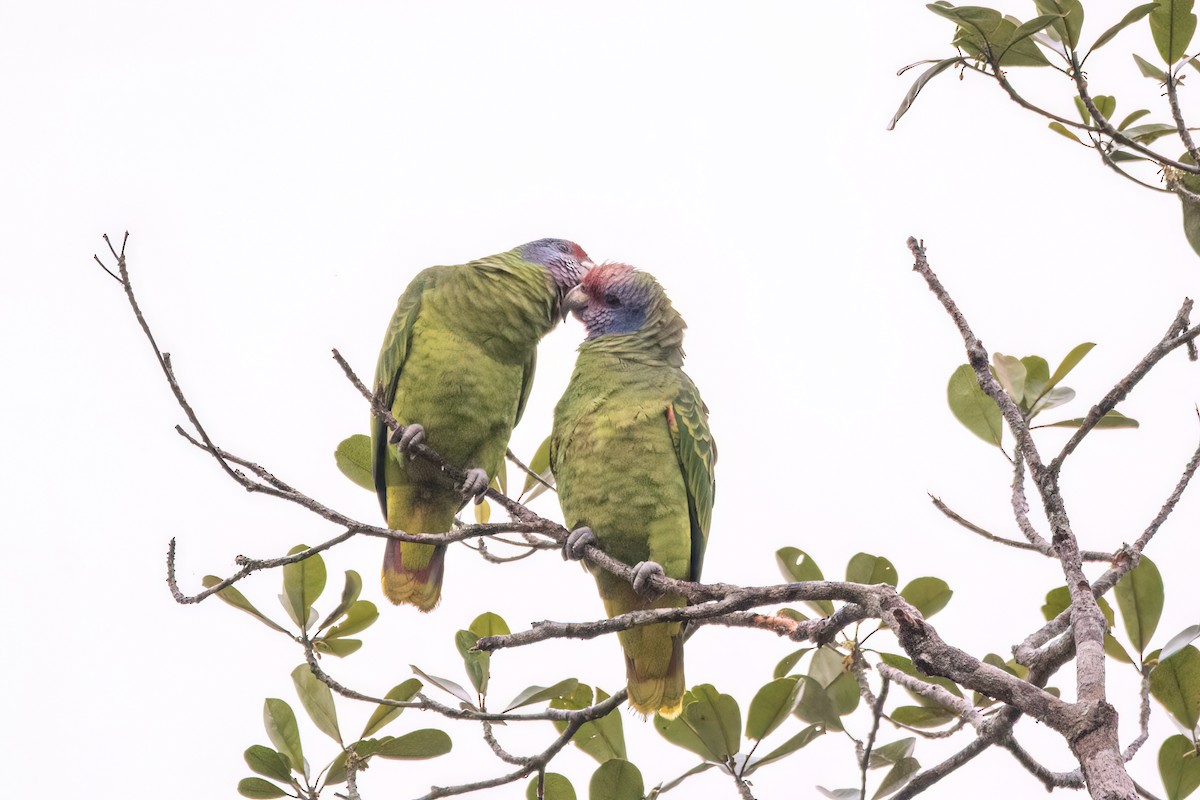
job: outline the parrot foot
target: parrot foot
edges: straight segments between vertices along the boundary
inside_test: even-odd
[[[474,468],[466,471],[464,480],[459,489],[464,497],[473,498],[476,505],[483,502],[490,480],[485,470],[481,468]]]
[[[652,586],[652,582],[655,577],[665,577],[665,573],[661,565],[652,561],[642,561],[633,567],[634,574],[632,583],[634,591],[643,597],[652,598],[659,596],[661,592]]]
[[[584,551],[587,546],[599,544],[592,528],[584,526],[574,530],[569,533],[564,545],[562,555],[564,560],[581,560],[584,555]]]
[[[417,445],[424,443],[425,437],[425,429],[419,424],[413,423],[403,427],[401,431],[393,432],[389,438],[389,442],[397,446],[401,454],[408,454],[411,448]],[[410,458],[414,457],[410,454]]]

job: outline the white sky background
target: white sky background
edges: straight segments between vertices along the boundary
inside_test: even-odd
[[[1177,201],[1126,183],[982,81],[941,75],[892,134],[884,128],[915,75],[894,76],[907,62],[948,55],[952,26],[913,3],[503,3],[210,3],[200,5],[136,2],[7,4],[0,13],[0,217],[5,235],[3,433],[5,681],[0,727],[8,796],[233,797],[246,746],[267,741],[260,722],[263,697],[284,697],[300,712],[288,673],[302,658],[297,647],[216,601],[179,608],[163,585],[166,541],[178,537],[181,584],[194,592],[203,574],[232,572],[234,555],[270,556],[338,533],[308,513],[242,491],[171,430],[183,419],[117,286],[90,261],[104,234],[130,230],[129,262],[140,299],[191,400],[217,442],[343,511],[376,521],[376,500],[338,475],[330,453],[343,436],[366,429],[366,408],[328,356],[336,346],[368,377],[396,297],[419,268],[491,254],[543,235],[576,239],[597,259],[623,259],[657,274],[688,321],[688,367],[712,411],[720,486],[704,578],[754,584],[778,582],[773,551],[788,544],[809,550],[830,578],[859,550],[891,557],[902,579],[940,575],[957,594],[933,621],[942,636],[978,656],[1007,649],[1039,625],[1043,594],[1062,580],[1056,564],[986,543],[941,518],[925,495],[933,491],[975,522],[1011,536],[1007,463],[949,416],[944,383],[963,357],[957,333],[911,267],[905,237],[925,237],[932,263],[990,349],[1057,360],[1082,340],[1100,343],[1067,382],[1081,395],[1061,416],[1078,416],[1158,340],[1200,273],[1180,228]],[[325,664],[339,681],[378,694],[409,676],[408,663],[465,682],[452,633],[489,609],[519,628],[536,619],[590,619],[601,612],[590,578],[551,554],[498,568],[457,547],[449,554],[444,604],[429,617],[384,605],[376,580],[382,543],[364,539],[328,554],[331,599],[344,569],[358,569],[383,614],[357,655]],[[1091,436],[1063,474],[1068,506],[1085,548],[1109,550],[1134,539],[1162,504],[1196,443],[1197,368],[1173,356],[1121,407],[1144,427]],[[409,711],[387,733],[442,726],[455,737],[455,754],[429,762],[375,764],[359,781],[366,797],[403,797],[508,770],[486,752],[475,727]],[[493,659],[493,703],[571,675],[614,691],[624,679],[616,643],[610,638],[503,653]],[[706,628],[689,644],[688,678],[735,694],[743,708],[791,645],[760,633]],[[1151,549],[1169,588],[1157,644],[1194,621],[1196,499],[1187,497]],[[849,741],[830,736],[754,777],[760,798],[812,796],[812,785],[858,785]],[[582,333],[573,320],[543,343],[534,395],[512,446],[525,457],[545,435]],[[1139,77],[1127,52],[1155,53],[1141,25],[1088,62],[1094,91],[1118,94],[1118,116],[1146,105],[1168,120],[1155,84]],[[926,796],[1010,797],[1040,789],[1005,753],[989,752]],[[684,772],[695,760],[626,714],[631,753],[650,786]],[[1071,766],[1067,749],[1028,721],[1017,732],[1055,770]],[[1072,115],[1067,85],[1014,68],[1015,81]],[[1157,790],[1156,744],[1175,730],[1158,708],[1151,742],[1131,771]],[[512,751],[534,753],[554,735],[545,724],[499,732]],[[1136,726],[1132,669],[1113,682],[1125,742]],[[258,606],[279,618],[277,573],[240,584]],[[729,780],[709,772],[678,791],[681,797],[734,797]],[[584,793],[594,761],[572,749],[553,763]],[[1092,3],[1087,42],[1125,14],[1125,5]],[[304,720],[305,754],[319,768],[336,748]],[[343,732],[353,737],[372,709],[339,701]],[[950,749],[920,742],[916,754],[927,767]],[[1052,453],[1068,434],[1046,430],[1038,439]],[[479,797],[523,797],[522,783]],[[1070,669],[1054,682],[1070,694]]]

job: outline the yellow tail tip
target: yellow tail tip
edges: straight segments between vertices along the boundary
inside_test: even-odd
[[[391,539],[386,546],[381,581],[384,594],[394,605],[412,605],[424,613],[433,610],[440,602],[444,562],[445,546],[414,545]]]
[[[431,582],[422,582],[415,580],[411,574],[396,572],[384,569],[381,581],[383,592],[389,601],[395,605],[412,605],[422,612],[432,611],[441,601],[441,585]]]

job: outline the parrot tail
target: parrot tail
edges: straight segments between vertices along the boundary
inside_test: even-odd
[[[411,604],[423,612],[431,611],[440,601],[446,546],[416,544],[389,539],[386,544],[382,575],[382,585],[385,596],[394,604]]]
[[[683,655],[684,637],[676,624],[676,633],[670,637],[670,654],[664,670],[661,659],[638,659],[626,654],[627,682],[630,706],[635,711],[644,715],[658,713],[666,719],[674,719],[681,713],[683,706],[682,700],[685,690],[684,663]],[[659,626],[647,626],[644,630],[648,632]]]

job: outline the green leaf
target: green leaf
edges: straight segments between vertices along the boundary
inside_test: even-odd
[[[875,748],[871,753],[868,767],[872,769],[894,765],[903,759],[911,756],[914,750],[915,742],[915,737],[906,737],[895,742]]]
[[[960,57],[953,57],[938,61],[918,76],[901,102],[899,107],[887,126],[887,130],[893,130],[898,121],[909,111],[919,94],[928,82],[951,66],[960,61]]]
[[[1179,194],[1185,236],[1193,251],[1200,255],[1200,204],[1189,197]],[[1195,189],[1191,189],[1188,184],[1198,176],[1191,175],[1183,178],[1184,187],[1195,193]]]
[[[1045,597],[1045,602],[1041,609],[1044,617],[1047,621],[1054,619],[1070,606],[1070,594],[1067,587],[1063,586],[1049,591]],[[1097,598],[1097,602],[1106,620],[1109,630],[1115,623],[1115,613],[1111,606],[1102,596],[1101,598]]]
[[[284,593],[281,600],[293,621],[305,630],[309,629],[313,621],[311,615],[312,606],[324,590],[326,579],[326,568],[319,553],[315,553],[308,558],[298,562],[286,564],[282,568]],[[307,545],[297,545],[288,551],[288,555],[296,555],[309,549]]]
[[[325,639],[334,639],[359,633],[372,625],[379,618],[379,612],[374,603],[364,600],[357,600],[352,603],[346,613],[344,621],[332,627],[325,635]]]
[[[320,624],[317,630],[322,630],[338,620],[358,599],[362,588],[362,578],[355,570],[346,570],[345,575],[345,582],[341,598],[338,604]]]
[[[774,669],[773,674],[773,678],[780,678],[789,674],[803,656],[806,653],[814,649],[810,647],[805,647],[795,651],[781,659]]]
[[[1035,6],[1040,13],[1046,15],[1052,15],[1053,27],[1070,50],[1078,46],[1080,34],[1084,18],[1084,11],[1080,0],[1034,0]]]
[[[287,758],[293,772],[304,774],[304,760],[296,718],[290,706],[283,700],[276,698],[267,698],[264,704],[264,726],[271,742],[277,750]]]
[[[574,678],[568,678],[549,687],[535,686],[528,687],[520,693],[504,708],[503,713],[507,713],[517,708],[545,701],[558,699],[571,694],[575,691],[578,685],[578,680]]]
[[[242,796],[259,800],[268,800],[286,796],[286,792],[274,784],[260,778],[248,777],[238,782],[237,790]]]
[[[1157,7],[1157,3],[1152,2],[1139,6],[1128,12],[1122,20],[1105,31],[1096,41],[1089,52],[1093,52],[1109,42],[1119,33],[1127,27],[1140,20],[1146,16]]]
[[[1026,370],[1025,381],[1025,402],[1021,404],[1022,411],[1028,411],[1032,405],[1045,391],[1046,385],[1049,381],[1049,369],[1046,360],[1037,356],[1027,356],[1020,359]]]
[[[876,792],[873,796],[873,800],[877,800],[899,790],[909,782],[914,774],[920,769],[920,765],[916,758],[909,757],[898,760],[885,776]]]
[[[1118,131],[1123,131],[1134,122],[1151,113],[1148,109],[1140,109],[1131,113],[1122,121],[1118,127]]]
[[[1004,18],[995,10],[973,6],[953,7],[937,5],[926,5],[930,10],[958,22],[959,26],[952,43],[976,59],[987,60],[989,52],[1001,66],[1048,66],[1049,62],[1038,48],[1028,37],[1037,31],[1029,31],[1027,35],[1020,35],[1018,24]]]
[[[511,633],[509,627],[502,617],[492,612],[485,612],[477,617],[469,626],[469,630],[479,638],[483,638],[492,636],[507,635]]]
[[[382,704],[377,706],[368,721],[361,734],[361,738],[367,737],[377,732],[390,722],[399,716],[405,709],[401,707],[396,707]],[[400,702],[407,702],[419,692],[423,684],[417,678],[410,678],[389,690],[384,699]]]
[[[890,716],[897,723],[915,728],[923,729],[940,727],[956,719],[956,714],[940,706],[902,706],[892,711]]]
[[[824,686],[817,679],[807,676],[798,676],[802,686],[800,698],[793,712],[798,718],[807,723],[819,724],[826,730],[840,731],[844,730],[837,707]]]
[[[824,645],[817,650],[811,661],[808,675],[818,681],[822,687],[827,687],[846,671],[845,658],[842,653],[832,646]]]
[[[682,725],[703,742],[704,751],[694,750],[699,756],[720,762],[738,752],[742,739],[742,712],[738,708],[738,702],[726,694],[721,694],[710,683],[690,687],[683,695],[683,713],[668,722],[659,714],[654,714],[654,725],[668,741],[672,741],[670,728]]]
[[[507,460],[501,462],[496,474],[492,478],[490,482],[490,487],[507,496],[508,492],[507,485]]]
[[[1192,641],[1200,636],[1200,625],[1192,625],[1172,637],[1162,649],[1158,659],[1162,660],[1168,658],[1181,650]]]
[[[259,620],[269,627],[280,632],[290,635],[287,630],[266,616],[250,603],[241,592],[232,586],[228,586],[216,593],[217,597],[231,606],[247,613]],[[211,588],[224,580],[214,575],[206,575],[202,580],[203,588]]]
[[[833,790],[827,789],[818,785],[816,788],[820,793],[831,800],[861,800],[862,794],[859,789],[850,788]]]
[[[1006,660],[994,653],[988,653],[981,661],[1002,670],[1023,680],[1027,679],[1028,675],[1028,668],[1023,665],[1019,664],[1013,659]]]
[[[1176,126],[1164,123],[1150,123],[1131,127],[1123,132],[1125,136],[1143,145],[1149,145],[1161,137],[1177,133]]]
[[[453,695],[473,708],[475,707],[474,701],[461,685],[451,680],[427,674],[414,665],[409,664],[414,673],[423,678],[429,683],[446,692]]]
[[[1095,343],[1085,342],[1072,349],[1058,366],[1045,385],[1042,394],[1048,392],[1059,384],[1095,346]]]
[[[1017,26],[1012,33],[1009,41],[1005,48],[1006,51],[1053,24],[1062,22],[1062,14],[1046,14],[1034,18]],[[1004,61],[1002,53],[1000,61]]]
[[[346,782],[347,778],[348,756],[346,750],[338,753],[330,763],[324,772],[323,787],[327,787],[337,785]],[[358,742],[350,746],[357,748]]]
[[[253,745],[244,752],[244,759],[248,767],[257,774],[286,783],[290,781],[290,769],[287,757],[283,754],[261,745]]]
[[[835,709],[839,716],[845,716],[853,712],[858,706],[860,699],[860,694],[856,678],[853,673],[844,672],[825,688],[833,704]]]
[[[1132,54],[1141,74],[1146,77],[1154,79],[1161,83],[1165,83],[1167,79],[1167,73],[1155,65],[1137,54]]]
[[[554,486],[554,477],[550,467],[549,460],[551,437],[548,436],[538,447],[528,464],[529,470],[539,476],[543,481],[551,486]],[[547,490],[547,486],[530,475],[526,475],[519,502],[528,503]]]
[[[1186,730],[1195,730],[1200,712],[1200,652],[1191,644],[1169,657],[1160,661],[1150,674],[1150,688],[1152,694]]]
[[[300,664],[292,671],[291,676],[302,705],[318,729],[342,745],[342,739],[338,726],[335,706],[330,688],[315,676],[307,664]]]
[[[1028,414],[1029,420],[1046,410],[1060,406],[1072,400],[1076,395],[1075,391],[1069,387],[1059,386],[1044,392],[1033,404]]]
[[[699,764],[672,780],[658,785],[651,792],[647,797],[654,798],[659,798],[661,795],[683,783],[686,779],[710,769],[717,765],[710,762],[700,762]],[[749,774],[750,770],[746,770],[745,774]]]
[[[455,644],[464,662],[464,666],[472,685],[480,695],[486,695],[490,676],[490,653],[473,649],[479,637],[469,630],[459,630],[455,637]]]
[[[1183,735],[1174,735],[1165,740],[1160,748],[1158,756],[1158,766],[1168,800],[1182,800],[1194,792],[1200,785],[1200,759],[1197,755],[1196,748],[1188,737]]]
[[[761,766],[777,761],[801,749],[824,733],[824,729],[819,725],[814,724],[808,726],[790,738],[774,750],[750,763],[743,774],[750,775]]]
[[[1123,577],[1113,589],[1127,636],[1139,653],[1143,654],[1155,631],[1162,614],[1164,602],[1164,586],[1159,570],[1149,558],[1143,555],[1137,566]]]
[[[785,547],[776,551],[776,560],[784,579],[793,582],[816,581],[824,580],[823,574],[810,555],[797,548],[791,547]],[[804,602],[818,613],[825,618],[835,612],[832,602],[828,600],[816,600]]]
[[[1018,358],[995,352],[992,359],[993,371],[1001,386],[1016,404],[1020,405],[1025,394],[1026,367]]]
[[[490,519],[491,507],[490,501],[484,500],[483,502],[474,504],[473,509],[474,516],[476,523],[482,525],[488,523]]]
[[[583,723],[571,742],[601,763],[613,758],[626,759],[626,749],[623,734],[623,725],[621,715],[615,709],[602,718]],[[571,695],[551,701],[550,707],[555,708],[576,710],[586,708],[592,705],[592,688],[584,684],[579,684]],[[595,703],[600,704],[610,696],[597,686],[595,696]],[[566,729],[566,721],[554,721],[554,726],[560,733]]]
[[[320,638],[313,641],[315,651],[319,653],[332,655],[341,658],[343,658],[358,651],[362,646],[362,640],[356,639],[344,638],[330,639]]]
[[[908,583],[900,593],[902,597],[920,611],[923,617],[928,618],[944,608],[953,596],[953,592],[945,581],[935,577],[920,577]]]
[[[1131,664],[1134,663],[1132,658],[1125,649],[1123,645],[1109,633],[1105,633],[1103,640],[1103,647],[1106,654],[1118,662]]]
[[[1093,103],[1100,115],[1106,120],[1111,120],[1115,114],[1116,102],[1115,97],[1104,95],[1099,95],[1093,98]]]
[[[781,723],[789,718],[797,702],[800,689],[799,679],[795,677],[784,677],[776,679],[760,688],[752,700],[748,709],[746,725],[746,736],[751,739],[761,740],[775,730]]]
[[[985,394],[978,384],[974,370],[968,363],[957,368],[951,377],[947,389],[947,397],[950,408],[955,417],[969,430],[989,444],[1000,447],[1002,432],[1000,409],[994,401]]]
[[[436,729],[420,729],[395,738],[389,737],[381,739],[377,754],[379,757],[391,760],[418,760],[434,758],[452,752],[452,742],[449,736],[443,731]]]
[[[1075,105],[1080,116],[1081,120],[1084,125],[1089,125],[1091,122],[1091,114],[1086,104],[1082,98],[1077,96],[1072,98]]]
[[[871,585],[885,583],[895,587],[897,583],[897,574],[895,568],[888,559],[860,552],[853,556],[848,563],[846,571],[846,581],[851,582]]]
[[[1161,0],[1149,14],[1149,22],[1152,35],[1159,53],[1168,66],[1173,65],[1183,57],[1196,30],[1197,18],[1192,12],[1194,0]]]
[[[577,796],[571,783],[566,777],[558,773],[546,772],[544,776],[542,797],[546,800],[576,800]],[[535,775],[528,784],[525,795],[527,800],[538,800],[538,789],[539,777]]]
[[[1118,163],[1138,161],[1150,162],[1150,159],[1122,150],[1115,150],[1109,154],[1109,159],[1114,162]]]
[[[644,792],[644,783],[641,773],[635,765],[623,759],[612,759],[601,764],[593,774],[589,783],[589,800],[642,800]]]
[[[1031,38],[1036,31],[1031,31],[1026,35],[1022,35],[1018,26],[1012,21],[1004,19],[994,33],[993,50],[998,53],[998,61],[1001,67],[1016,67],[1023,66],[1036,67],[1049,66],[1050,62]],[[958,41],[970,41],[970,37],[958,36]],[[970,50],[970,44],[965,49]]]
[[[362,434],[356,434],[349,437],[338,444],[334,454],[337,467],[344,475],[357,485],[372,492],[376,491],[372,470],[372,443],[370,437]]]
[[[1127,417],[1116,411],[1110,411],[1103,416],[1094,427],[1098,429],[1123,429],[1138,428],[1139,424],[1137,420]],[[1081,428],[1087,418],[1081,417],[1038,426],[1037,427]]]
[[[1082,145],[1082,143],[1078,136],[1065,127],[1064,125],[1056,121],[1053,121],[1048,124],[1048,128]]]

